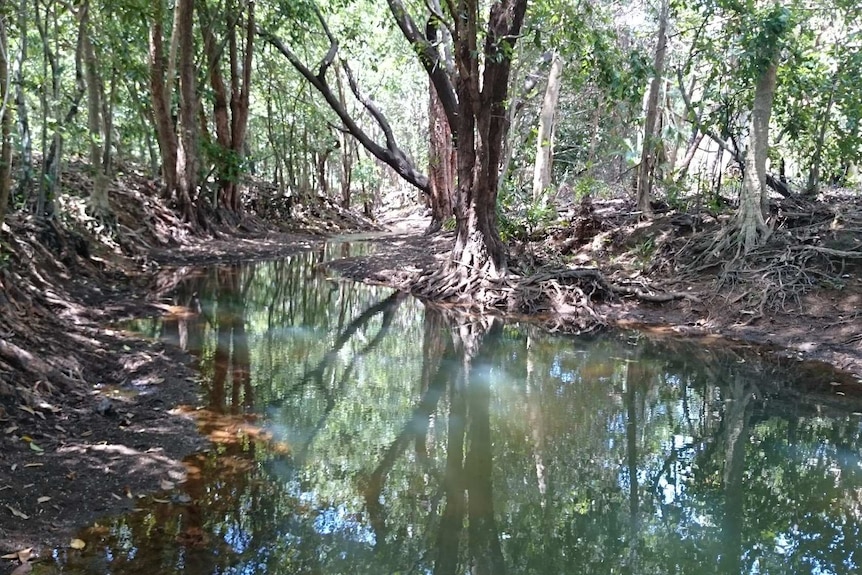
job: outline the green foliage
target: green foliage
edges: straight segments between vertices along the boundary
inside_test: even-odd
[[[204,155],[210,164],[215,166],[219,179],[234,183],[238,183],[242,174],[246,172],[250,161],[237,152],[222,146],[217,142],[207,139],[203,139],[201,145]]]

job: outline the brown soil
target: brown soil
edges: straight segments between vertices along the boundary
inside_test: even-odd
[[[5,256],[0,262],[0,399],[0,553],[34,547],[44,554],[56,546],[68,546],[75,531],[102,516],[131,509],[139,498],[167,488],[183,479],[182,458],[207,446],[189,414],[198,403],[193,360],[176,349],[121,330],[117,322],[159,311],[154,272],[165,266],[193,266],[228,260],[274,258],[309,248],[321,241],[321,233],[378,228],[370,223],[332,211],[309,215],[287,232],[270,232],[262,222],[253,220],[242,229],[222,229],[203,239],[188,230],[146,192],[145,183],[131,181],[114,195],[119,217],[113,235],[100,237],[97,226],[76,223],[75,232],[13,216],[1,236]],[[857,311],[862,303],[862,272],[848,263],[834,288],[814,287],[793,292],[800,299],[777,306],[757,306],[750,285],[740,280],[732,289],[716,287],[716,271],[710,267],[693,277],[637,264],[644,236],[679,226],[669,213],[646,230],[633,219],[598,221],[595,209],[586,214],[574,207],[569,231],[542,242],[525,242],[512,251],[518,259],[540,267],[554,261],[616,261],[602,270],[611,278],[633,279],[694,295],[662,304],[646,303],[636,297],[616,297],[598,307],[610,325],[645,328],[668,337],[723,337],[770,346],[778,354],[822,361],[847,371],[849,377],[862,380],[862,322]],[[417,272],[442,266],[452,240],[451,232],[423,238],[424,218],[397,215],[393,233],[375,241],[378,246],[374,256],[334,261],[330,267],[353,279],[405,288]],[[654,248],[652,260],[662,262],[661,250],[672,250],[692,234],[674,233],[669,241]],[[15,563],[9,561],[0,571],[10,571]]]

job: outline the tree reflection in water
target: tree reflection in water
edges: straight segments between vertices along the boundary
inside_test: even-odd
[[[136,502],[141,510],[84,533],[89,548],[79,557],[70,554],[64,573],[351,573],[536,573],[852,573],[858,570],[856,542],[862,526],[859,401],[848,384],[835,396],[836,374],[802,374],[798,363],[767,363],[735,349],[656,341],[635,333],[586,338],[556,338],[533,328],[455,315],[385,290],[332,281],[313,270],[327,254],[312,253],[299,260],[211,270],[188,277],[174,290],[172,303],[188,310],[148,326],[149,333],[173,339],[197,355],[213,416],[207,422],[225,441],[189,460],[190,477],[183,490]]]

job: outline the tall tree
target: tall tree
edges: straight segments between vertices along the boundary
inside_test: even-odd
[[[653,75],[650,85],[644,122],[642,153],[636,180],[638,207],[644,217],[651,218],[653,213],[650,203],[651,199],[651,189],[653,181],[657,158],[658,141],[661,137],[656,130],[659,113],[658,103],[662,85],[665,59],[667,48],[667,32],[669,16],[669,0],[662,0],[659,19],[659,25],[653,67]]]
[[[533,178],[533,202],[539,201],[546,192],[551,182],[553,154],[553,141],[555,137],[557,108],[560,96],[563,61],[559,54],[555,53],[552,58],[547,84],[539,118],[536,155]]]
[[[213,112],[218,150],[215,159],[219,182],[219,203],[221,207],[235,213],[239,212],[241,207],[238,183],[244,152],[249,113],[253,44],[255,32],[254,2],[248,3],[243,26],[241,12],[232,0],[227,3],[225,11],[227,48],[230,92],[225,84],[221,67],[224,42],[217,41],[215,34],[215,16],[208,11],[205,3],[199,3],[198,8],[204,39],[204,45],[213,97]],[[245,41],[241,47],[238,40],[238,29],[243,34]]]
[[[755,80],[748,149],[745,155],[743,183],[735,226],[738,236],[738,245],[743,253],[747,253],[768,238],[771,231],[765,219],[768,214],[768,193],[766,187],[767,176],[766,167],[769,148],[769,125],[775,93],[781,45],[790,23],[790,12],[776,2],[764,13],[755,15],[760,21],[760,29],[752,40],[749,64]]]
[[[428,163],[429,185],[429,199],[431,210],[431,222],[426,233],[433,233],[440,230],[445,220],[453,215],[452,195],[455,183],[455,169],[457,165],[457,158],[451,130],[443,108],[434,86],[429,84],[429,152]]]
[[[105,217],[109,215],[111,211],[108,195],[108,178],[103,160],[105,153],[103,146],[107,138],[107,134],[102,135],[102,107],[101,80],[99,75],[97,59],[91,36],[91,20],[89,0],[85,0],[79,8],[79,17],[81,29],[81,51],[83,60],[88,106],[88,120],[89,158],[93,181],[89,201],[89,208],[96,216]]]
[[[506,250],[498,231],[496,211],[498,181],[506,124],[506,106],[513,51],[522,26],[527,4],[526,0],[505,0],[492,2],[484,31],[480,32],[479,5],[478,0],[462,0],[446,3],[447,14],[439,13],[426,15],[446,23],[451,33],[456,73],[454,84],[450,79],[434,45],[418,28],[400,0],[388,0],[391,11],[402,32],[414,48],[433,83],[445,111],[456,142],[458,168],[454,210],[456,219],[456,237],[447,269],[431,277],[422,289],[426,294],[446,298],[455,298],[481,289],[486,281],[503,277],[507,273]],[[485,38],[484,48],[479,49],[480,36]]]
[[[193,28],[195,0],[178,0],[176,8],[178,12],[177,19],[179,89],[179,142],[177,162],[177,192],[178,206],[186,222],[203,223],[196,211],[198,172],[198,100],[196,90],[196,77]]]
[[[177,25],[173,27],[169,52],[167,57],[164,52],[164,38],[163,23],[166,16],[162,0],[151,0],[152,19],[150,23],[149,50],[150,93],[152,101],[153,118],[155,125],[162,166],[163,196],[170,199],[176,191],[178,140],[172,116],[171,96],[174,83],[174,48],[179,30]],[[178,8],[174,7],[175,14],[179,14]]]
[[[0,228],[2,228],[8,206],[11,186],[11,174],[12,170],[11,159],[11,153],[10,128],[11,122],[9,84],[9,67],[7,32],[7,19],[5,14],[0,13]]]

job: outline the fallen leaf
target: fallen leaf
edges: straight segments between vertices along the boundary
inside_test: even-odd
[[[122,500],[122,498],[116,494],[115,493],[111,493],[111,496],[118,500]]]
[[[12,472],[16,471],[18,465],[19,464],[15,463],[13,465],[12,463],[11,470]]]
[[[124,344],[122,347],[123,350],[129,352],[127,351],[131,351],[131,348],[127,345]]]
[[[45,450],[33,441],[29,442],[30,449],[37,452],[42,452]]]
[[[13,426],[7,427],[4,431],[4,433],[7,434],[7,435],[12,433],[19,429],[19,427],[15,425],[11,425]]]
[[[70,543],[70,548],[80,550],[85,548],[86,544],[83,540],[79,539],[72,539]]]
[[[90,430],[80,434],[80,437],[87,437],[91,435],[92,435],[93,432]]]
[[[51,500],[52,498],[49,496],[42,496],[37,499],[37,503],[41,504]]]
[[[6,505],[7,509],[11,512],[13,516],[26,520],[29,519],[29,516],[17,509],[9,505]]]
[[[28,406],[22,404],[20,405],[19,406],[19,410],[20,409],[35,416],[36,414],[35,410]]]
[[[175,485],[173,482],[166,480],[161,480],[160,485],[161,489],[165,490],[169,490],[174,489]]]
[[[28,463],[23,466],[26,468],[40,467],[44,466],[44,463]]]
[[[132,499],[133,497],[133,495],[130,488],[127,486],[125,486],[124,489],[124,493],[127,498]]]
[[[167,499],[161,499],[153,497],[152,500],[152,501],[157,503],[166,504],[170,503],[171,502]]]
[[[30,548],[22,549],[15,552],[3,555],[0,559],[14,560],[18,560],[23,563],[29,560],[32,555],[32,547]]]

